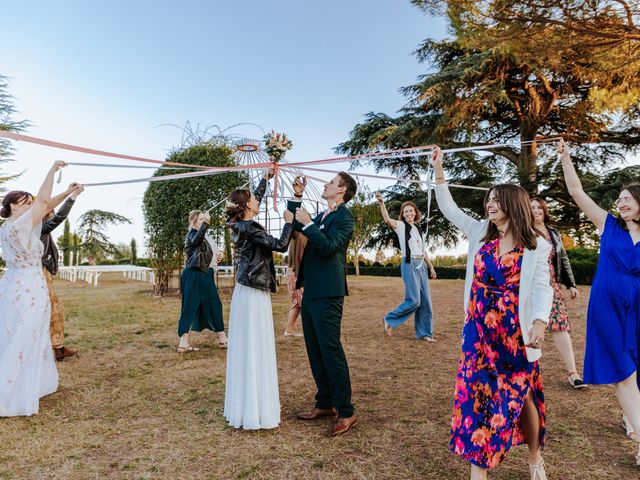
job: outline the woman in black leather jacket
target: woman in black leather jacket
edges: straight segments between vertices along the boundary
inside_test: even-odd
[[[178,326],[178,334],[180,338],[178,352],[182,353],[199,350],[189,345],[189,330],[199,331],[209,329],[217,333],[219,347],[223,349],[227,347],[227,340],[224,330],[222,311],[222,306],[214,279],[214,271],[210,267],[213,256],[213,252],[209,242],[204,238],[210,222],[210,217],[208,213],[203,213],[199,210],[193,210],[189,216],[189,230],[186,236],[184,249],[186,256],[185,268],[182,273],[180,282],[182,295],[181,313]]]
[[[285,224],[279,239],[269,235],[263,226],[252,219],[259,213],[260,202],[266,191],[267,181],[273,174],[268,170],[253,194],[248,190],[235,190],[229,197],[227,206],[228,224],[231,229],[235,252],[236,284],[231,301],[229,325],[229,347],[227,358],[226,385],[224,415],[231,427],[248,429],[268,429],[278,427],[280,420],[280,409],[276,363],[274,329],[270,292],[276,292],[276,282],[272,251],[286,252],[291,237],[293,213],[284,211]]]
[[[560,288],[561,283],[570,291],[571,298],[577,298],[578,292],[568,257],[559,233],[549,226],[550,216],[546,202],[542,198],[535,197],[531,199],[531,204],[536,228],[552,246],[549,264],[551,283],[554,290],[553,306],[547,327],[547,331],[552,332],[553,341],[568,371],[568,383],[577,390],[586,386],[577,371],[574,352],[570,335],[571,328],[564,296]]]

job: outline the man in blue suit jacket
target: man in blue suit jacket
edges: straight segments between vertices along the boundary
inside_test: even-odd
[[[313,420],[323,417],[339,417],[331,430],[332,437],[345,433],[358,423],[351,400],[351,385],[348,365],[340,339],[340,334],[344,297],[348,294],[345,273],[346,253],[354,228],[354,218],[345,205],[356,193],[357,185],[354,179],[345,172],[339,172],[331,181],[324,185],[323,197],[332,208],[312,219],[310,215],[300,204],[305,185],[298,177],[293,185],[296,199],[289,202],[288,209],[296,214],[293,228],[301,232],[309,239],[302,258],[297,288],[304,287],[301,313],[305,342],[313,376],[317,386],[316,402],[313,410],[297,415],[300,420]]]

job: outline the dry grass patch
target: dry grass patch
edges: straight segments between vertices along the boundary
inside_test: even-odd
[[[225,351],[219,350],[212,333],[195,334],[192,342],[203,350],[186,356],[176,354],[179,299],[149,297],[147,285],[107,274],[98,288],[57,280],[55,284],[67,310],[67,345],[80,348],[79,356],[59,364],[61,389],[41,402],[41,414],[30,418],[0,419],[0,478],[15,479],[151,479],[174,478],[221,479],[456,479],[468,476],[468,465],[448,452],[448,435],[462,323],[461,309],[462,282],[441,280],[431,282],[436,316],[436,345],[414,340],[412,325],[403,325],[392,339],[383,335],[382,316],[402,298],[400,278],[350,278],[351,296],[347,299],[343,324],[343,338],[352,373],[354,400],[362,422],[352,433],[337,439],[328,438],[329,420],[308,424],[294,420],[297,412],[311,406],[314,389],[302,338],[283,338],[288,299],[284,290],[273,297],[282,413],[281,428],[272,431],[244,432],[227,427],[222,416],[224,395]],[[632,466],[634,445],[625,438],[611,387],[593,387],[577,392],[568,387],[559,358],[549,340],[542,366],[549,416],[549,427],[545,457],[551,479],[640,479],[640,470]],[[515,448],[491,479],[528,479],[525,447]],[[579,360],[584,348],[584,319],[589,288],[581,288],[581,300],[568,302],[574,326],[573,339]],[[222,294],[228,319],[229,289]]]

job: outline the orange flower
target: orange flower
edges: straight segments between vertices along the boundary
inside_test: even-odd
[[[495,329],[498,325],[499,321],[499,317],[497,313],[494,311],[490,311],[486,314],[485,319],[485,324],[488,328]]]
[[[494,414],[491,420],[491,428],[496,429],[505,425],[506,421],[505,417],[503,415],[499,414]]]
[[[484,446],[488,442],[490,438],[490,432],[486,427],[482,427],[476,430],[475,430],[471,437],[472,442],[477,446]]]

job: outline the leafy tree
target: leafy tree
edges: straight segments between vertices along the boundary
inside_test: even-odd
[[[74,232],[72,235],[72,245],[73,243],[72,250],[73,260],[72,264],[76,266],[80,265],[81,263],[82,245],[83,247],[82,238]]]
[[[371,195],[367,190],[361,188],[352,201],[349,208],[355,220],[354,230],[350,244],[350,249],[354,259],[355,271],[356,276],[359,276],[359,258],[362,251],[369,242],[372,234],[380,218],[380,212],[377,202],[371,202]]]
[[[595,53],[608,56],[612,48],[624,48],[627,52],[627,59],[638,59],[640,55],[640,12],[637,1],[630,2],[625,0],[553,0],[527,0],[476,1],[472,2],[454,0],[447,3],[461,9],[474,8],[474,15],[466,15],[466,20],[478,30],[487,28],[499,22],[505,28],[499,29],[489,29],[489,35],[484,40],[492,42],[519,39],[525,36],[535,37],[551,29],[560,30],[565,33],[563,42],[557,42],[557,48],[567,51],[574,51],[580,49],[585,45],[589,45]],[[445,2],[437,0],[419,0],[412,2],[428,10],[441,11]],[[624,65],[629,60],[625,60],[618,65]]]
[[[130,261],[132,265],[136,265],[138,259],[137,256],[137,243],[136,241],[133,237],[130,244]]]
[[[16,112],[14,105],[14,97],[8,93],[8,81],[7,77],[0,75],[0,130],[5,131],[19,132],[24,130],[30,124],[25,120],[14,120],[14,115]],[[0,163],[8,161],[13,153],[13,149],[9,140],[0,137]],[[3,176],[0,171],[0,192],[3,191],[2,184],[15,177],[7,176]]]
[[[95,265],[98,258],[110,254],[116,254],[118,250],[117,246],[110,242],[105,230],[108,225],[117,224],[132,224],[131,220],[116,213],[95,209],[85,212],[79,219],[78,235],[82,238],[82,251],[86,255],[90,265]]]
[[[155,288],[157,294],[164,295],[167,291],[174,272],[180,269],[183,263],[183,254],[184,238],[187,232],[189,212],[194,209],[207,209],[217,204],[211,211],[213,233],[220,233],[224,228],[224,203],[220,203],[232,190],[247,182],[247,175],[238,171],[221,174],[162,182],[150,183],[144,195],[143,206],[145,217],[145,227],[149,252],[154,267],[157,271]],[[224,167],[235,165],[232,155],[232,150],[221,142],[212,141],[189,146],[173,152],[167,160],[172,162]],[[153,176],[167,175],[174,172],[170,170],[158,169]]]
[[[64,266],[70,266],[70,257],[71,251],[73,247],[73,237],[71,232],[69,220],[67,218],[64,223],[63,229],[63,233],[57,241],[58,245],[62,251],[63,261]]]
[[[516,2],[451,0],[443,2],[413,0],[422,9],[441,7],[448,17],[452,38],[439,41],[427,39],[416,49],[418,60],[429,64],[433,69],[402,90],[409,102],[395,117],[382,113],[367,113],[364,122],[355,126],[348,140],[338,146],[338,151],[352,154],[430,144],[452,147],[495,143],[532,142],[523,146],[494,148],[484,153],[465,152],[446,156],[445,166],[452,182],[469,185],[488,186],[499,181],[517,181],[529,191],[552,200],[553,213],[566,226],[578,231],[581,223],[578,212],[565,189],[559,168],[552,172],[551,162],[544,162],[546,155],[552,158],[552,147],[538,143],[540,139],[561,136],[571,142],[578,169],[591,175],[590,183],[597,184],[597,176],[623,160],[626,153],[636,151],[640,141],[640,105],[640,59],[628,56],[628,50],[621,44],[612,44],[603,56],[600,46],[585,42],[568,50],[560,47],[575,41],[575,32],[555,23],[518,39],[504,34],[514,27],[513,20],[486,14],[505,4],[515,7]],[[377,171],[388,170],[400,177],[417,178],[427,169],[427,158],[369,160]],[[481,215],[481,193],[465,190],[454,190],[454,197],[464,209]],[[451,231],[436,226],[431,229],[443,244]],[[404,189],[405,196],[413,197],[414,188]],[[603,4],[612,2],[595,1],[578,3]]]

